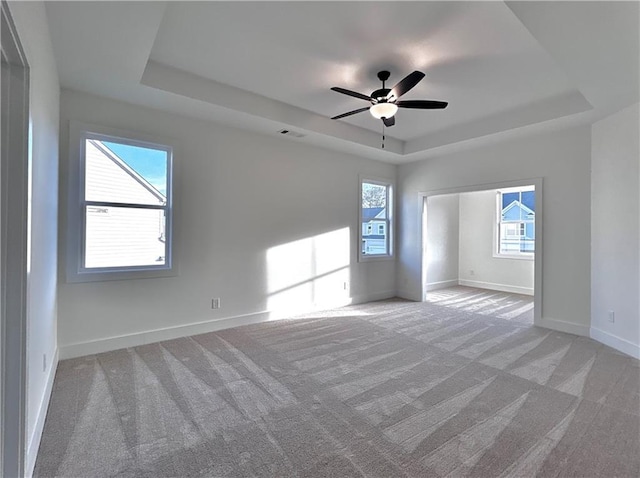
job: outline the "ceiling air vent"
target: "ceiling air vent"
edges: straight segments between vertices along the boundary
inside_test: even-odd
[[[305,135],[298,132],[293,131],[285,129],[283,129],[277,132],[281,133],[280,134],[288,136],[297,138],[301,138],[305,136]]]

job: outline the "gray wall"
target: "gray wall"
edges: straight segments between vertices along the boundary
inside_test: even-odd
[[[30,213],[29,259],[27,293],[27,396],[26,412],[27,422],[27,460],[26,469],[29,474],[34,464],[56,366],[55,357],[57,349],[57,302],[56,287],[57,267],[58,161],[59,85],[44,5],[40,2],[10,2],[9,6],[30,68],[30,182],[31,194],[29,203]],[[46,353],[48,363],[43,367],[43,357]]]
[[[638,357],[640,353],[640,306],[639,302],[640,266],[640,186],[639,105],[635,104],[594,124],[592,128],[592,174],[591,178],[592,222],[591,229],[592,241],[591,260],[592,264],[591,285],[591,329],[595,338]],[[609,322],[609,310],[615,313],[614,323]]]
[[[413,300],[421,300],[421,222],[422,199],[419,193],[445,189],[543,177],[543,258],[542,323],[585,335],[589,333],[590,311],[590,159],[591,153],[590,126],[584,126],[515,140],[399,166],[398,175],[398,187],[400,196],[397,282],[400,295]]]
[[[426,275],[427,291],[459,284],[458,283],[459,237],[459,194],[436,196],[427,198],[426,257]]]
[[[247,320],[262,320],[286,313],[356,301],[374,300],[395,295],[395,261],[357,262],[359,174],[395,179],[395,166],[309,146],[299,142],[252,133],[204,121],[199,121],[85,94],[63,90],[61,101],[62,187],[64,182],[68,146],[69,120],[73,120],[174,138],[180,142],[176,160],[180,165],[181,183],[176,198],[180,204],[177,212],[179,277],[72,284],[62,278],[59,287],[59,342],[64,356],[81,354],[179,335],[186,335],[203,331],[214,321],[225,321],[227,327],[240,324]],[[221,310],[211,310],[211,300],[214,296],[221,298]],[[65,244],[64,207],[61,225],[61,244]],[[62,204],[66,204],[66,191],[61,187]]]

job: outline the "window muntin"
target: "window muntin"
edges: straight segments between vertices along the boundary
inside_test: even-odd
[[[508,256],[517,256],[532,257],[535,251],[535,192],[532,186],[499,191],[497,195],[497,255]]]
[[[360,245],[359,256],[361,260],[368,258],[381,257],[388,257],[392,256],[390,231],[391,215],[391,200],[392,188],[390,182],[367,179],[361,180],[360,215],[361,224],[360,231]]]

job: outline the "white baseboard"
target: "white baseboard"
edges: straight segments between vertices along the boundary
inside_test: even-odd
[[[25,476],[29,478],[33,475],[33,473],[40,444],[52,391],[55,376],[59,359],[59,350],[57,347],[49,367],[45,388],[38,411],[33,431],[28,443],[25,461]]]
[[[569,333],[576,335],[582,336],[589,337],[589,326],[561,320],[549,318],[542,318],[537,321],[534,321],[534,325],[562,332]]]
[[[441,289],[460,285],[458,279],[454,279],[452,280],[440,281],[429,283],[427,283],[426,288],[427,292]]]
[[[389,290],[342,299],[334,303],[314,304],[302,309],[279,311],[265,311],[219,319],[141,332],[106,338],[85,342],[60,345],[60,359],[68,359],[142,345],[178,338],[206,333],[251,324],[282,319],[296,315],[320,310],[390,298],[395,296],[395,290]]]
[[[407,300],[418,302],[422,302],[424,300],[422,296],[422,293],[418,292],[417,294],[413,291],[405,289],[398,289],[395,295],[400,298]]]
[[[529,288],[488,282],[478,281],[460,279],[458,282],[459,285],[478,288],[500,291],[504,292],[528,295],[534,296],[534,288]]]
[[[353,296],[347,304],[352,305],[363,303],[387,299],[391,298],[396,297],[396,290],[387,290],[368,294],[362,294],[357,296]]]
[[[595,327],[590,327],[590,337],[595,340],[637,359],[640,359],[640,345],[636,344],[604,331]]]
[[[216,331],[228,328],[271,320],[271,314],[267,311],[208,321],[153,330],[111,337],[84,342],[62,345],[60,347],[60,359],[66,359],[73,358],[158,342],[182,337]]]

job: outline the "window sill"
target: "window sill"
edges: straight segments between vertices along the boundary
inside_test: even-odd
[[[513,259],[517,260],[534,261],[535,259],[535,254],[531,254],[527,255],[523,254],[500,254],[494,253],[493,256],[494,258],[503,259]]]
[[[97,282],[123,280],[133,280],[159,278],[174,277],[178,275],[177,267],[171,268],[153,269],[139,270],[130,270],[92,271],[67,273],[66,283],[76,283]]]
[[[392,255],[360,255],[358,259],[358,262],[366,262],[387,261],[393,260],[396,258]]]

